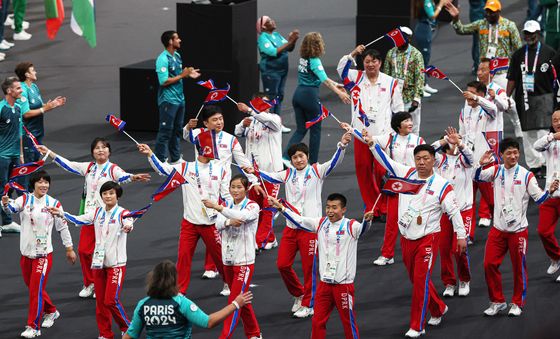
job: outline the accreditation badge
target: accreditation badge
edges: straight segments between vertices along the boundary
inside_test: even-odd
[[[234,261],[234,246],[227,244],[226,247],[224,259],[224,264],[227,265],[233,265]]]
[[[507,204],[502,208],[502,212],[505,221],[508,226],[512,226],[515,224],[517,219],[515,214],[513,206],[511,204]]]
[[[404,228],[408,228],[411,223],[413,219],[413,215],[412,211],[408,210],[399,218],[398,223],[398,224]]]
[[[92,263],[91,268],[94,269],[102,269],[103,267],[105,255],[105,250],[100,244],[96,244],[92,259]]]
[[[324,272],[322,277],[325,282],[331,283],[335,283],[336,271],[337,271],[338,261],[334,260],[328,260],[326,266],[326,271]]]
[[[486,54],[486,58],[491,59],[495,58],[496,56],[497,50],[497,46],[493,45],[489,45]]]
[[[535,86],[535,81],[534,74],[525,73],[524,75],[523,73],[523,86],[527,92],[534,92]]]
[[[47,235],[45,234],[37,234],[36,237],[36,244],[35,248],[36,252],[36,257],[45,257],[47,254]]]

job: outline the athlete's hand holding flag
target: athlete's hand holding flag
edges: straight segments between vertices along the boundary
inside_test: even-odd
[[[114,115],[109,113],[106,117],[106,121],[108,122],[120,132],[122,132],[138,145],[139,143],[129,134],[125,131],[124,132],[124,128],[126,124],[126,122],[118,118]]]

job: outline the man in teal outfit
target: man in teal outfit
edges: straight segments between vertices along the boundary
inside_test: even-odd
[[[159,84],[158,95],[159,117],[159,128],[156,140],[155,153],[159,160],[163,162],[167,160],[171,163],[177,162],[180,158],[180,139],[182,135],[182,129],[184,121],[185,106],[185,102],[182,79],[190,77],[194,79],[200,76],[199,70],[192,67],[182,67],[182,62],[180,54],[176,51],[180,48],[181,40],[176,31],[165,31],[161,37],[161,41],[165,49],[158,57],[156,61],[156,70],[158,77]]]

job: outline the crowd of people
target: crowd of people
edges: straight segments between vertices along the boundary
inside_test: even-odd
[[[24,20],[27,7],[27,0],[12,0],[12,5],[13,13],[10,14],[10,0],[2,0],[0,3],[0,62],[6,58],[6,52],[10,49],[15,46],[15,42],[6,41],[6,28],[10,28],[13,32],[11,39],[14,41],[21,41],[30,40],[33,35],[25,31],[29,29],[30,23]]]
[[[512,262],[514,288],[508,315],[521,317],[526,301],[528,283],[526,255],[528,236],[527,212],[529,197],[540,205],[538,232],[550,261],[547,275],[560,271],[560,248],[554,234],[559,216],[559,179],[560,116],[556,70],[560,65],[554,37],[541,41],[541,24],[533,19],[524,22],[521,36],[514,22],[501,16],[500,0],[488,0],[483,7],[485,17],[465,25],[459,19],[459,9],[448,0],[419,2],[418,9],[423,11],[415,30],[399,26],[405,42],[389,50],[384,58],[374,49],[360,45],[339,59],[336,81],[329,78],[320,60],[326,50],[320,32],[305,33],[299,46],[298,83],[292,98],[297,127],[284,149],[281,135],[292,131],[282,124],[282,105],[288,68],[288,54],[296,49],[300,33],[296,28],[285,38],[277,31],[276,22],[268,16],[259,17],[256,24],[263,92],[255,93],[250,103],[237,102],[237,110],[246,114],[231,134],[224,130],[224,115],[219,105],[205,105],[198,116],[185,123],[185,99],[182,80],[201,78],[200,69],[183,66],[179,49],[182,41],[176,31],[164,31],[160,38],[165,50],[157,57],[159,127],[154,150],[142,143],[136,146],[155,172],[169,181],[181,179],[183,207],[176,264],[164,260],[149,273],[147,296],[139,302],[130,321],[120,299],[127,269],[127,238],[141,214],[118,205],[126,183],[151,181],[150,173],[130,173],[110,161],[111,145],[105,138],[95,138],[90,145],[91,161],[80,162],[67,159],[44,145],[44,114],[65,104],[67,98],[59,96],[45,102],[37,86],[37,71],[30,61],[17,64],[14,76],[6,78],[1,85],[5,98],[0,103],[0,184],[5,187],[1,212],[3,232],[20,232],[21,271],[29,293],[29,312],[22,338],[40,337],[42,328],[52,327],[61,314],[45,290],[52,263],[52,228],[59,232],[70,265],[79,260],[84,281],[78,297],[96,299],[96,319],[100,338],[115,338],[111,325],[114,319],[124,338],[138,338],[144,328],[149,337],[190,337],[193,325],[208,329],[224,322],[219,338],[231,338],[240,319],[247,339],[263,338],[249,288],[258,265],[256,254],[278,247],[277,270],[294,303],[286,304],[295,318],[311,318],[311,338],[325,338],[328,318],[336,306],[347,338],[358,338],[354,282],[357,271],[357,243],[373,222],[384,222],[385,231],[380,255],[372,264],[382,266],[395,264],[395,246],[399,233],[402,258],[413,287],[409,327],[404,336],[414,338],[426,334],[426,325],[439,326],[449,309],[442,297],[470,295],[471,268],[467,248],[476,241],[476,227],[491,227],[484,251],[484,271],[490,305],[480,313],[491,317],[508,308],[502,289],[501,263],[508,251]],[[452,16],[452,27],[458,34],[476,37],[476,77],[463,88],[464,104],[455,118],[450,119],[442,137],[429,144],[421,136],[421,98],[437,93],[426,82],[424,71],[430,59],[431,26],[444,9]],[[224,284],[220,294],[228,297],[227,306],[209,316],[188,298],[193,256],[200,237],[205,245],[204,279],[222,278]],[[319,163],[321,120],[327,117],[318,94],[322,83],[351,109],[351,122],[340,121],[340,140],[330,160]],[[359,221],[346,216],[347,197],[330,189],[323,205],[323,184],[342,162],[348,148],[353,146],[356,178],[365,209]],[[80,209],[75,215],[64,210],[60,201],[48,194],[52,178],[43,168],[25,176],[29,163],[40,168],[49,157],[62,170],[85,178]],[[439,293],[432,282],[432,271],[439,252],[441,260],[441,279],[446,289]],[[195,156],[193,162],[182,159],[181,139],[193,145]],[[77,255],[68,228],[69,222],[81,227]],[[287,218],[280,240],[275,237],[274,220],[281,213]],[[515,130],[513,137],[504,135],[504,113],[510,118]],[[301,282],[293,264],[299,251],[303,278]],[[528,169],[519,164],[521,139]],[[508,58],[509,68],[495,69],[496,62]],[[310,128],[310,144],[301,143]],[[13,222],[11,214],[20,214],[20,223]],[[20,29],[22,16],[16,16],[16,30]],[[544,190],[536,181],[546,177]],[[282,184],[285,198],[278,198]],[[244,148],[237,138],[246,138]]]

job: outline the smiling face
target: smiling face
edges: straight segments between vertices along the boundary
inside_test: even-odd
[[[34,190],[35,195],[40,198],[41,197],[45,196],[48,192],[50,185],[50,183],[46,180],[43,178],[39,179],[41,180],[36,181],[33,188]]]
[[[368,55],[364,58],[363,62],[364,68],[367,76],[376,75],[378,74],[382,63],[379,59],[375,59],[373,58],[369,55]]]
[[[12,86],[7,89],[6,97],[11,97],[14,101],[17,99],[21,98],[22,90],[21,84],[19,81],[15,81],[12,85]]]
[[[223,129],[224,125],[223,115],[220,113],[216,113],[208,118],[207,120],[203,122],[206,128],[210,129],[211,130],[216,130],[214,131],[219,132]]]
[[[335,222],[341,220],[346,212],[347,208],[346,207],[342,207],[342,202],[338,200],[327,200],[326,207],[326,214],[330,222]]]
[[[298,170],[301,170],[305,168],[308,164],[308,157],[304,152],[298,151],[296,153],[291,156],[291,162],[294,167]]]
[[[245,199],[246,195],[246,189],[244,185],[241,180],[242,179],[238,179],[236,180],[232,180],[229,187],[230,193],[236,203],[238,203]]]
[[[103,141],[99,141],[95,146],[92,152],[93,157],[97,163],[105,163],[109,158],[110,154],[110,150]]]
[[[268,20],[263,24],[264,28],[265,31],[270,32],[274,31],[277,27],[275,21],[273,19],[269,18],[269,20]]]
[[[116,205],[117,203],[118,198],[117,197],[117,193],[115,189],[110,189],[102,192],[101,195],[103,201],[107,208],[108,209],[110,209]]]
[[[403,135],[407,135],[411,133],[412,133],[413,126],[413,122],[411,118],[409,118],[402,121],[399,128],[399,134]]]
[[[512,147],[508,147],[501,155],[504,161],[504,166],[509,169],[510,168],[517,165],[519,158],[520,154],[519,149]]]

